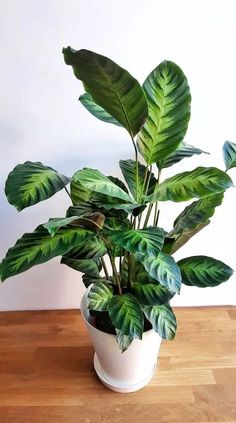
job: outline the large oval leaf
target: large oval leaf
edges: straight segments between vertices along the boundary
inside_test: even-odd
[[[144,284],[138,283],[134,283],[133,288],[133,293],[138,300],[140,304],[145,305],[162,305],[170,301],[174,294],[175,293],[171,292],[160,284],[152,284],[148,283]]]
[[[22,164],[18,164],[8,176],[5,187],[5,192],[9,203],[15,206],[18,211],[20,211],[41,201],[43,201],[49,198],[62,189],[70,182],[70,178],[62,175],[52,168],[44,165],[39,162],[32,162],[28,161]]]
[[[127,335],[136,338],[142,339],[142,336],[144,324],[144,320],[142,311],[140,306],[136,298],[131,294],[125,294],[120,296],[116,295],[111,298],[109,305],[109,313],[112,323],[116,329],[120,330],[123,335]]]
[[[104,281],[99,281],[93,285],[88,294],[88,308],[92,310],[103,311],[107,311],[108,309],[109,303],[113,295],[113,291],[112,286]]]
[[[223,156],[226,168],[226,170],[229,170],[231,168],[232,168],[236,167],[236,144],[228,141],[226,141],[223,146]]]
[[[68,227],[59,229],[53,238],[46,229],[40,224],[33,233],[26,233],[16,243],[14,247],[10,248],[0,265],[0,273],[2,281],[12,276],[16,275],[25,271],[36,265],[46,262],[55,257],[65,254],[74,247],[82,242],[86,239],[94,235],[91,231],[81,228]]]
[[[152,196],[146,197],[147,201],[153,202],[160,201],[166,201],[170,200],[176,202],[187,201],[193,198],[201,198],[222,192],[233,185],[231,178],[224,172],[214,167],[207,168],[203,167],[199,167],[191,171],[189,171],[178,174],[163,181],[155,191],[155,192]]]
[[[158,255],[163,245],[164,241],[164,235],[163,231],[159,228],[154,227],[150,228],[137,230],[131,230],[115,231],[109,235],[110,240],[119,246],[132,253],[139,253],[143,255]]]
[[[76,216],[63,218],[52,218],[45,224],[43,224],[43,227],[47,229],[51,236],[54,236],[57,231],[62,227],[68,226],[69,224],[73,226],[82,227],[96,231],[100,231],[103,227],[104,221],[105,218],[103,214],[97,212],[92,214],[87,217],[80,217]]]
[[[96,169],[85,168],[75,173],[73,177],[74,182],[78,181],[83,187],[89,190],[112,197],[118,198],[124,201],[124,202],[133,203],[133,200],[125,191]]]
[[[178,264],[180,268],[182,276],[182,282],[187,285],[191,286],[195,286],[203,288],[216,286],[229,279],[233,274],[233,270],[229,266],[222,262],[211,257],[205,256],[191,256],[193,257],[188,257],[179,261]]]
[[[166,156],[163,160],[159,162],[159,169],[167,168],[177,163],[183,159],[186,158],[191,157],[194,155],[199,155],[203,153],[208,154],[208,153],[200,149],[188,144],[181,142],[177,149],[173,152]]]
[[[120,330],[116,329],[116,333],[117,335],[116,339],[120,349],[122,353],[126,351],[128,349],[132,342],[134,338],[131,336],[125,335],[124,336]]]
[[[82,81],[87,92],[92,96],[93,100],[121,124],[130,134],[133,138],[139,132],[147,117],[148,111],[146,99],[143,91],[138,81],[131,76],[127,71],[108,58],[99,54],[86,50],[82,50],[76,51],[70,47],[63,48],[65,63],[72,66],[76,78]]]
[[[157,257],[153,256],[146,256],[142,259],[140,254],[140,257],[145,268],[152,278],[156,280],[171,291],[179,293],[181,285],[181,275],[180,270],[174,259],[166,253],[161,252]]]
[[[104,242],[100,237],[94,236],[81,243],[77,246],[69,251],[66,255],[66,257],[72,259],[76,260],[93,259],[97,259],[103,256],[107,253],[107,250]]]
[[[187,80],[181,69],[174,63],[170,61],[164,61],[150,73],[143,85],[144,90],[147,98],[149,110],[149,116],[139,135],[138,146],[140,152],[148,164],[157,163],[158,166],[165,157],[176,149],[184,137],[187,130],[190,113],[190,108],[191,96]]]
[[[114,124],[118,126],[122,126],[123,125],[119,122],[101,107],[93,101],[92,97],[89,93],[85,93],[79,97],[79,99],[82,105],[94,116],[100,120],[105,122]]]
[[[169,251],[173,254],[193,236],[206,226],[210,222],[209,218],[214,214],[215,208],[221,204],[225,193],[219,193],[219,194],[208,196],[202,199],[193,202],[183,210],[179,216],[176,219],[174,223],[174,228],[168,233],[168,237],[173,239],[171,247]]]
[[[172,340],[175,336],[177,325],[176,318],[172,309],[169,304],[159,306],[147,306],[143,308],[146,317],[151,323],[154,329],[162,338]]]
[[[139,176],[138,181],[138,187],[136,181],[136,162],[132,160],[120,160],[119,164],[124,177],[129,189],[132,194],[134,198],[140,199],[145,192],[146,189],[146,183],[144,187],[145,176],[146,172],[146,167],[140,163],[138,163],[138,172]],[[147,194],[150,195],[154,190],[157,181],[156,180],[153,173],[148,172],[147,173],[146,182],[149,181],[148,189]],[[138,193],[137,191],[138,188]]]
[[[64,255],[63,257],[62,255],[61,263],[66,265],[74,270],[78,271],[87,275],[88,277],[93,278],[99,278],[100,276],[100,272],[102,267],[100,262],[99,260],[89,259],[79,259],[71,258],[70,255]]]

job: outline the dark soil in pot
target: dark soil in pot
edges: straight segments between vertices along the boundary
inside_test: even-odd
[[[112,324],[111,320],[107,311],[98,311],[90,310],[90,316],[89,323],[99,330],[104,332],[107,333],[116,335],[115,329],[113,325]],[[149,330],[153,328],[152,327],[149,321],[144,317],[144,332]]]

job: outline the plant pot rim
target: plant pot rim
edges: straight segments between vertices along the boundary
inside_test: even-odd
[[[87,318],[85,314],[83,309],[86,309],[89,313],[89,310],[86,303],[87,297],[90,290],[93,285],[92,283],[86,290],[83,295],[81,300],[80,309],[83,320],[94,330],[98,331],[111,337],[116,337],[116,334],[111,334],[107,332],[101,330],[92,325]],[[142,339],[139,340],[142,341],[143,337],[154,331],[154,329],[152,328],[148,330],[143,332],[143,336]]]

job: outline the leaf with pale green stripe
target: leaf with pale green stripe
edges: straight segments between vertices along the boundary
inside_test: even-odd
[[[178,250],[194,236],[200,231],[205,228],[209,223],[210,225],[210,220],[206,220],[208,221],[201,223],[194,228],[192,229],[187,229],[182,232],[182,233],[177,235],[172,245],[170,253],[173,254]]]
[[[199,167],[191,171],[189,171],[178,174],[163,181],[155,191],[155,193],[151,196],[145,198],[152,203],[158,201],[166,201],[170,200],[176,202],[187,201],[193,198],[201,198],[222,192],[233,185],[231,178],[224,172],[214,167],[207,168],[203,167]]]
[[[233,270],[229,266],[222,262],[211,257],[205,256],[193,256],[182,259],[178,263],[181,271],[182,277],[182,281],[185,285],[201,287],[200,288],[217,286],[226,281],[232,276]]]
[[[85,168],[75,173],[73,178],[74,182],[78,181],[83,187],[91,191],[117,198],[129,203],[133,203],[133,199],[122,189],[99,171],[95,169]]]
[[[5,185],[5,192],[9,203],[16,207],[17,210],[20,211],[27,207],[31,206],[47,199],[54,195],[57,192],[61,190],[70,182],[70,178],[62,175],[52,168],[44,165],[39,162],[32,162],[28,161],[22,164],[18,164],[9,174]]]
[[[177,163],[182,160],[182,159],[191,157],[194,155],[199,155],[203,153],[206,154],[210,154],[200,149],[186,143],[182,141],[176,150],[168,155],[161,161],[159,163],[159,169],[167,168]]]
[[[163,245],[164,241],[164,235],[163,231],[159,228],[153,227],[144,229],[132,230],[115,231],[109,235],[109,239],[117,245],[132,253],[139,253],[143,255],[158,255]]]
[[[135,282],[133,285],[133,293],[135,297],[136,297],[140,304],[145,305],[162,305],[170,301],[170,300],[174,295],[174,293],[169,291],[169,290],[160,284],[154,284],[148,283],[144,284]]]
[[[81,243],[77,246],[69,251],[66,256],[71,259],[76,259],[80,260],[87,259],[97,259],[103,256],[107,253],[107,250],[104,242],[100,237],[94,236]]]
[[[228,141],[226,141],[223,146],[223,156],[226,168],[226,170],[236,167],[236,144],[232,142]]]
[[[71,258],[69,254],[67,255],[62,256],[61,263],[66,265],[74,270],[87,274],[90,277],[97,278],[100,276],[100,272],[102,267],[100,262],[98,258],[98,260],[90,259],[83,259]]]
[[[164,339],[172,340],[175,336],[177,327],[176,317],[170,305],[166,304],[161,306],[147,306],[143,308],[146,317],[152,325],[154,330]]]
[[[138,301],[132,294],[128,293],[123,295],[116,295],[111,298],[109,305],[109,313],[112,323],[116,329],[120,330],[122,335],[127,335],[136,338],[142,339],[143,330],[144,326],[144,319],[142,311]]]
[[[47,230],[40,224],[33,233],[26,233],[16,242],[15,246],[9,249],[5,257],[0,264],[1,270],[1,277],[2,281],[12,276],[16,275],[25,271],[36,265],[46,262],[57,256],[65,254],[70,250],[90,237],[94,236],[93,232],[86,229],[74,227],[62,228],[58,230],[56,234],[52,237]]]
[[[88,308],[91,310],[103,311],[107,311],[108,309],[109,303],[113,295],[113,289],[109,282],[101,281],[99,281],[92,286],[88,294]]]
[[[127,349],[128,349],[132,342],[134,338],[131,336],[126,335],[122,335],[122,332],[120,330],[116,329],[116,339],[120,349],[123,354]]]
[[[140,152],[148,164],[157,163],[157,166],[169,154],[176,150],[178,146],[183,139],[187,130],[190,114],[191,95],[186,77],[180,68],[174,63],[170,61],[164,61],[153,70],[144,82],[143,86],[147,99],[149,111],[149,115],[139,135],[138,146]]]
[[[130,160],[120,160],[119,164],[125,180],[126,181],[130,191],[135,199],[139,199],[145,193],[146,189],[146,184],[144,188],[145,177],[146,173],[146,167],[140,163],[138,163],[138,191],[137,193],[136,174],[136,161]],[[146,182],[149,181],[149,184],[147,192],[149,196],[154,190],[157,181],[156,180],[153,173],[150,173],[148,170],[146,178]]]
[[[105,122],[114,124],[122,127],[122,124],[119,122],[114,118],[100,106],[94,102],[92,97],[89,93],[85,93],[79,97],[79,100],[84,107],[94,116],[100,120]]]
[[[120,123],[129,132],[132,137],[138,133],[146,120],[148,112],[147,102],[143,91],[138,81],[131,76],[127,71],[108,58],[94,52],[87,50],[75,50],[69,47],[63,49],[65,63],[72,66],[76,78],[82,81],[86,90],[92,97],[95,103],[104,109],[110,115]]]
[[[142,258],[140,254],[139,256],[146,270],[150,275],[151,277],[170,290],[170,291],[179,293],[181,285],[181,275],[179,267],[175,261],[172,257],[165,253],[161,252],[157,257],[153,256],[145,256]]]

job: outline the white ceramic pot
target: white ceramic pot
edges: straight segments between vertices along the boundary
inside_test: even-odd
[[[102,383],[114,391],[126,393],[135,391],[142,388],[149,382],[153,375],[157,364],[157,357],[162,338],[152,329],[143,333],[143,340],[134,339],[129,348],[123,354],[117,344],[115,335],[106,333],[99,330],[89,323],[89,312],[87,306],[87,299],[88,289],[81,300],[81,312],[87,328],[90,338],[95,350],[94,361],[94,367],[97,374]]]

